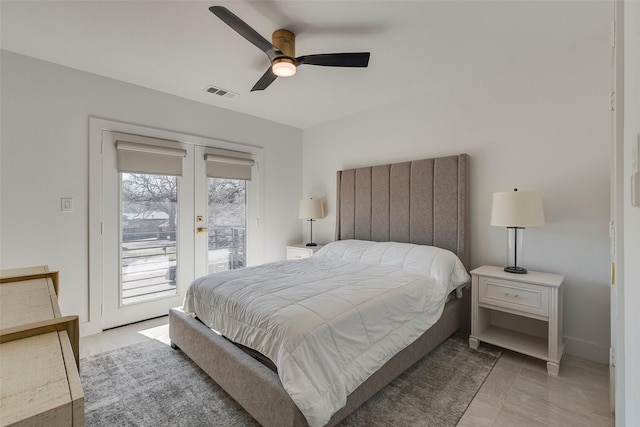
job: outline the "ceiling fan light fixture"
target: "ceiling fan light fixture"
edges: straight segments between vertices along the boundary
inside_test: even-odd
[[[283,58],[275,61],[272,66],[272,70],[275,75],[279,77],[288,77],[293,76],[296,72],[296,66],[293,61],[287,58]]]

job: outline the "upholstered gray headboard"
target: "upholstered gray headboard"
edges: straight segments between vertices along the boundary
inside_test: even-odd
[[[394,241],[430,245],[444,248],[456,253],[468,269],[470,264],[468,223],[469,225],[468,154],[344,170],[337,173],[337,209],[336,240],[355,239],[377,241]]]

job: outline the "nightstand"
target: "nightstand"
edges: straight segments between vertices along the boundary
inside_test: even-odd
[[[470,347],[476,349],[481,341],[505,348],[547,361],[547,373],[557,375],[564,348],[562,336],[563,276],[561,275],[530,271],[526,274],[516,274],[505,272],[502,267],[490,266],[482,266],[472,271],[472,326],[469,341]]]
[[[308,258],[312,256],[315,252],[323,247],[323,245],[311,246],[307,246],[304,244],[300,244],[298,245],[290,245],[286,246],[286,259],[289,260]]]

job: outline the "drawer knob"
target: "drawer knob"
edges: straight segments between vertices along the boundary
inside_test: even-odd
[[[514,298],[518,298],[519,295],[518,294],[514,294],[513,298],[514,296]],[[505,296],[507,296],[507,297],[511,295],[507,292],[505,292]]]

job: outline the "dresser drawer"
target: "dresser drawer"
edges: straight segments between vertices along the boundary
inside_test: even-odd
[[[539,286],[534,284],[522,283],[487,277],[479,277],[478,302],[481,304],[486,304],[510,309],[518,312],[529,313],[545,317],[549,317],[549,288],[544,286]]]

